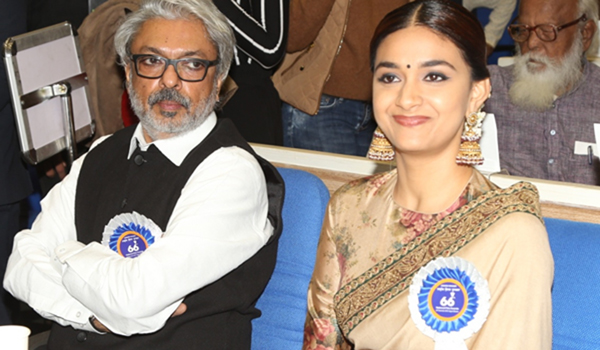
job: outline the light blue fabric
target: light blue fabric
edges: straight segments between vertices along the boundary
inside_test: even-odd
[[[262,316],[252,321],[252,350],[286,350],[301,349],[303,341],[303,333],[306,310],[307,290],[315,262],[317,246],[324,214],[329,197],[328,189],[319,178],[307,172],[293,169],[280,168],[279,171],[285,182],[285,195],[282,215],[283,219],[283,231],[280,239],[276,266],[272,277],[263,294],[257,303],[257,307],[262,311]]]
[[[555,274],[552,294],[553,312],[553,350],[593,350],[600,349],[600,225],[547,218],[545,220],[555,264]]]

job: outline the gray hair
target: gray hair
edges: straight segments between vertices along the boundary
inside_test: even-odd
[[[116,51],[120,58],[120,63],[124,66],[130,63],[131,49],[132,42],[142,26],[146,21],[157,18],[170,20],[187,19],[198,19],[203,22],[210,40],[217,50],[219,62],[216,68],[218,78],[224,80],[228,73],[233,56],[235,41],[235,37],[226,17],[216,7],[211,0],[145,0],[139,9],[129,15],[116,31],[114,42]]]
[[[593,21],[597,27],[599,19],[599,13],[598,0],[578,0],[578,9],[580,14],[586,14],[588,19]],[[599,45],[598,29],[597,28],[593,38],[592,43],[588,49],[584,54],[589,52],[591,55],[595,55],[597,53]]]

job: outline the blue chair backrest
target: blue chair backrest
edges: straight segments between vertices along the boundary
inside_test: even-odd
[[[280,168],[279,170],[284,180],[286,188],[282,215],[283,219],[283,230],[279,243],[279,247],[276,265],[273,275],[263,294],[257,303],[257,307],[262,311],[262,316],[252,322],[253,329],[252,336],[252,350],[274,350],[301,349],[303,341],[303,333],[306,310],[306,293],[315,262],[317,245],[325,211],[329,198],[329,191],[319,178],[307,172],[293,169]]]
[[[600,289],[600,269],[600,225],[547,218],[545,220],[555,264],[555,274],[552,294],[553,312],[553,350],[569,350],[600,349]]]

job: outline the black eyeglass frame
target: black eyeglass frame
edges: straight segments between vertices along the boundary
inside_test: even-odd
[[[141,77],[148,79],[158,79],[162,77],[168,68],[168,67],[172,65],[179,79],[183,81],[190,82],[198,82],[203,81],[206,77],[208,70],[211,66],[215,66],[219,63],[219,59],[212,60],[208,60],[197,58],[192,58],[170,59],[161,56],[149,54],[135,54],[130,56],[130,58],[133,63],[135,70],[136,74]],[[200,62],[205,65],[204,76],[200,79],[194,79],[194,80],[182,78],[178,71],[177,64],[186,61],[191,61]],[[161,60],[165,62],[164,70],[161,74],[155,77],[147,76],[140,74],[138,68],[138,59],[152,57],[156,59]]]
[[[514,41],[518,43],[524,42],[528,40],[531,34],[531,32],[535,32],[536,36],[541,40],[545,42],[552,42],[556,40],[558,36],[558,34],[561,30],[579,23],[580,22],[584,22],[588,20],[587,16],[588,15],[584,14],[577,19],[571,22],[566,23],[559,26],[552,24],[539,24],[532,27],[528,25],[522,24],[512,24],[507,27],[509,34]],[[536,29],[542,26],[549,26],[553,29],[554,37],[550,40],[546,40],[539,35]],[[515,28],[518,27],[526,29],[528,34],[523,40],[517,40],[513,35],[511,28]]]

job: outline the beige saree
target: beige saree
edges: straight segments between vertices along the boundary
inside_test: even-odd
[[[324,223],[317,254],[317,260],[308,294],[308,309],[303,349],[333,350],[340,349],[370,350],[389,349],[434,349],[434,341],[417,329],[411,317],[408,306],[408,288],[416,271],[437,257],[457,256],[469,261],[488,282],[491,296],[489,316],[481,329],[465,341],[468,349],[551,349],[551,288],[553,277],[553,261],[546,232],[540,216],[537,191],[531,184],[520,183],[501,191],[476,171],[471,180],[454,204],[439,214],[424,214],[407,210],[397,205],[392,198],[397,172],[391,171],[344,185],[331,199]]]

